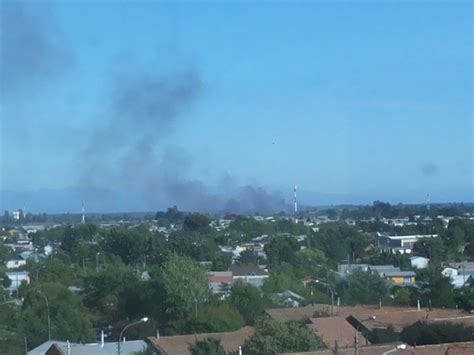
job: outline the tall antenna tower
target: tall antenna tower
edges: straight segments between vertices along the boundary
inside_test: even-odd
[[[427,207],[427,211],[430,211],[430,194],[427,194],[426,201],[427,206],[425,207]]]
[[[84,202],[82,202],[82,216],[81,223],[84,224],[85,224],[85,209]]]
[[[294,189],[294,212],[296,215],[298,211],[297,200],[297,187],[295,184]]]

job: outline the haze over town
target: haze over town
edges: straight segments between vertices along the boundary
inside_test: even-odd
[[[428,193],[435,202],[473,202],[472,47],[472,10],[470,2],[408,2],[399,4],[291,2],[226,3],[138,2],[124,6],[117,3],[2,1],[1,94],[0,209],[24,209],[35,212],[78,212],[84,200],[88,211],[105,212],[157,210],[176,204],[186,211],[273,212],[291,209],[293,186],[298,185],[301,204],[370,203],[375,200],[423,204]]]

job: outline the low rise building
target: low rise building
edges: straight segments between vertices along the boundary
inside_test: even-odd
[[[19,271],[15,272],[6,272],[6,276],[11,280],[11,284],[9,288],[8,288],[11,294],[18,291],[19,287],[21,286],[22,282],[25,282],[26,284],[30,284],[31,280],[28,272],[24,271]]]
[[[413,250],[414,244],[422,239],[429,238],[435,238],[439,236],[437,234],[419,235],[389,236],[391,235],[380,234],[377,239],[377,244],[378,248],[384,251],[388,251],[394,253],[410,254]]]
[[[208,280],[210,288],[213,293],[221,293],[226,291],[226,288],[228,288],[232,285],[233,281],[233,276],[231,271],[213,271],[208,273]]]
[[[237,353],[239,349],[255,332],[253,327],[246,326],[234,332],[195,334],[171,336],[165,336],[149,337],[148,339],[153,347],[155,352],[159,355],[190,355],[191,353],[189,347],[199,341],[209,338],[219,339],[226,353]]]
[[[423,269],[428,267],[430,260],[431,259],[419,256],[413,256],[409,258],[411,266],[419,269]]]
[[[7,269],[15,269],[20,267],[26,265],[26,260],[20,259],[13,259],[8,261],[7,261],[6,265]]]
[[[264,269],[260,269],[259,267],[250,265],[244,265],[234,264],[231,268],[234,283],[237,280],[241,280],[250,284],[258,288],[262,286],[265,279],[269,277],[268,271]]]

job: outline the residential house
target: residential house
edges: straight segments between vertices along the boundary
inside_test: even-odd
[[[307,286],[315,283],[316,281],[316,279],[312,276],[309,276],[305,277],[305,278],[301,280],[304,286],[307,287]]]
[[[403,271],[399,268],[392,265],[370,265],[369,268],[370,271],[376,273],[383,278],[390,282],[394,285],[401,286],[405,286],[414,285],[416,278],[416,273],[412,271]]]
[[[13,259],[8,261],[7,261],[6,265],[7,269],[15,269],[20,267],[26,265],[26,261],[22,259]]]
[[[460,288],[471,284],[474,279],[474,270],[469,268],[469,269],[462,268],[458,266],[458,262],[450,264],[456,267],[445,267],[440,273],[445,277],[449,277],[450,281],[454,288]]]
[[[29,274],[27,271],[18,271],[16,272],[6,272],[6,276],[11,280],[11,284],[9,288],[8,288],[11,294],[18,291],[19,287],[20,287],[22,282],[24,282],[28,284],[31,282]]]
[[[290,290],[286,290],[286,291],[280,293],[276,293],[273,297],[273,300],[278,304],[287,307],[299,307],[305,302],[305,298],[301,296]]]
[[[357,269],[357,270],[368,271],[369,267],[369,265],[367,264],[339,264],[338,267],[338,272],[343,276],[348,274]]]
[[[344,317],[353,326],[368,330],[393,328],[395,332],[400,332],[406,327],[420,321],[437,324],[446,322],[451,323],[462,324],[468,326],[474,325],[474,315],[467,313],[460,309],[455,309],[429,308],[427,303],[424,307],[405,307],[383,306],[382,307],[365,305],[351,306],[338,306],[334,307],[334,316]],[[319,313],[328,313],[330,310],[330,305],[317,305],[297,308],[283,308],[267,309],[266,312],[270,317],[280,322],[297,321],[310,318]]]
[[[231,286],[233,282],[233,278],[232,271],[213,271],[208,273],[208,279],[210,288],[213,293],[220,293],[225,292],[225,289]]]
[[[165,336],[149,337],[148,339],[153,347],[155,352],[159,355],[190,355],[189,346],[194,344],[199,341],[209,338],[219,339],[226,353],[237,353],[241,347],[255,332],[253,327],[247,326],[233,332],[196,334],[171,336]]]
[[[31,350],[26,354],[31,355],[117,355],[117,342],[106,342],[83,344],[52,340],[46,342]],[[131,341],[122,341],[120,345],[120,353],[123,355],[133,355],[140,351],[148,349],[150,346],[143,340],[135,340]]]
[[[409,258],[411,266],[419,269],[423,269],[428,267],[430,260],[431,259],[419,256],[413,256]]]
[[[374,355],[389,354],[393,353],[395,355],[470,355],[474,354],[474,342],[461,342],[457,343],[451,343],[426,345],[408,346],[403,350],[396,347],[402,344],[398,343],[378,344],[369,345],[361,345],[358,350],[358,355]],[[336,354],[341,355],[354,355],[354,347],[334,349],[334,344],[329,349],[299,353],[284,353],[281,355],[332,355]]]
[[[383,275],[385,279],[389,281],[393,284],[399,286],[412,286],[415,284],[416,280],[416,273],[412,271],[391,270],[384,272],[384,274]]]
[[[369,342],[362,333],[357,331],[344,317],[337,316],[333,317],[327,317],[309,318],[309,322],[308,326],[324,343],[328,348],[332,348],[336,346],[339,348],[349,348],[353,349],[354,345],[354,338],[357,333],[357,338],[360,345],[367,345]]]
[[[234,264],[231,268],[232,273],[233,281],[234,282],[239,279],[251,284],[256,287],[261,287],[265,279],[269,277],[269,272],[265,269],[260,269],[259,267],[251,265],[244,265]]]

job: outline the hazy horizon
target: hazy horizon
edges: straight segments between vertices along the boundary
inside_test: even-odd
[[[10,1],[1,2],[0,105],[0,210],[25,209],[36,212],[80,211],[82,200],[90,212],[151,211],[174,205],[188,211],[277,211],[292,205],[293,186],[298,184],[298,200],[304,205],[370,204],[374,199],[394,203],[424,203],[428,193],[434,202],[474,202],[474,191],[472,6],[470,1],[444,2],[254,2],[90,2]]]

